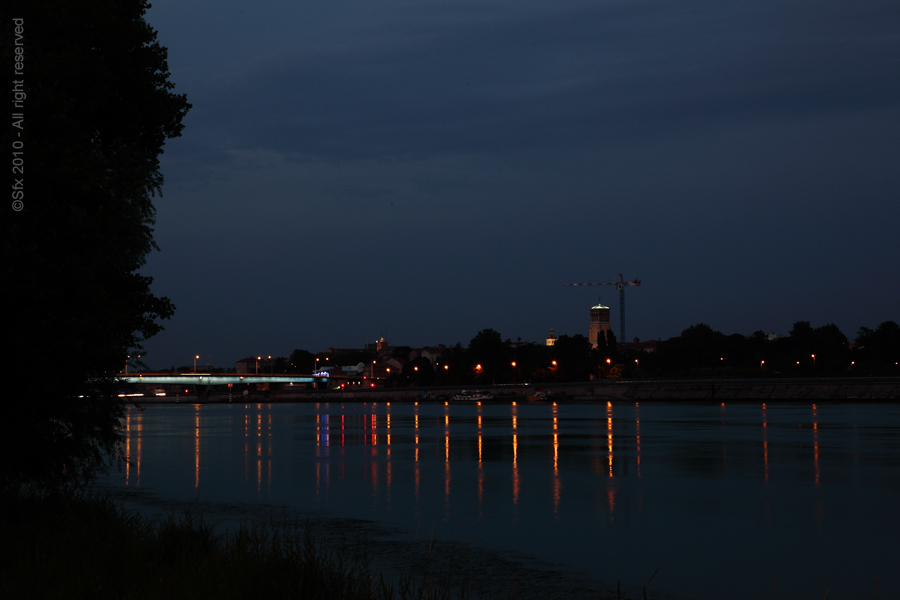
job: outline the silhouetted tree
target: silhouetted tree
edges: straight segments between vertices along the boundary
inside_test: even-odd
[[[7,5],[2,10],[2,63],[11,69],[13,64],[15,16],[24,19],[26,115],[23,129],[11,128],[8,148],[19,142],[25,151],[26,195],[21,209],[5,217],[3,288],[18,301],[4,331],[4,342],[10,350],[4,365],[13,376],[6,381],[4,416],[0,421],[0,476],[4,485],[24,481],[55,483],[83,480],[104,465],[107,454],[117,455],[124,404],[116,395],[116,373],[124,368],[128,355],[143,354],[141,343],[163,329],[159,322],[174,313],[173,303],[150,292],[151,278],[138,274],[147,254],[157,247],[152,237],[156,214],[151,198],[160,192],[163,181],[158,158],[166,139],[179,136],[189,103],[171,91],[165,48],[157,44],[155,31],[143,20],[149,5],[145,0],[91,0],[76,3],[60,0]]]
[[[860,370],[865,370],[873,374],[895,374],[900,372],[897,365],[900,360],[900,327],[895,321],[887,321],[882,323],[874,330],[864,327],[859,328],[856,340],[855,359],[859,364]]]
[[[726,336],[705,324],[700,323],[692,326],[682,332],[680,336],[661,342],[658,346],[656,351],[658,360],[665,369],[690,372],[694,368],[699,375],[699,370],[704,368],[711,369],[719,367],[726,347]]]
[[[469,375],[468,360],[466,356],[466,350],[462,347],[459,341],[454,346],[444,349],[440,357],[441,373],[437,381],[442,384],[447,384],[454,385],[467,383]],[[442,368],[446,365],[447,369]]]
[[[401,375],[405,385],[412,386],[430,386],[435,384],[436,375],[432,363],[426,358],[419,356],[405,363],[402,368]]]
[[[559,381],[585,381],[589,379],[593,366],[591,358],[591,344],[587,337],[579,334],[570,337],[564,334],[559,337],[552,349],[552,353],[557,363]]]
[[[541,375],[549,373],[548,368],[552,359],[550,352],[552,348],[540,343],[532,343],[534,344],[521,345],[516,348],[513,353],[513,359],[517,364],[518,381],[521,383],[531,381],[542,381],[547,378]]]
[[[273,362],[271,370],[272,374],[283,374],[288,371],[289,363],[289,359],[285,357],[276,357]]]
[[[483,329],[470,342],[468,347],[467,356],[470,364],[474,367],[481,365],[481,369],[476,374],[476,381],[487,383],[498,382],[502,380],[504,373],[511,371],[511,364],[512,350],[509,344],[502,341],[501,334],[493,329]]]
[[[616,355],[617,349],[617,339],[613,331],[610,329],[605,331],[605,348],[606,352],[604,353],[606,357],[612,357]]]
[[[315,367],[315,355],[308,351],[300,349],[295,349],[291,354],[289,358],[290,368],[290,372],[295,373],[311,373]]]
[[[829,324],[813,329],[809,322],[799,320],[793,327],[784,345],[789,352],[788,369],[793,362],[793,372],[801,374],[823,374],[844,371],[849,367],[850,362],[848,341],[845,335],[833,324]]]

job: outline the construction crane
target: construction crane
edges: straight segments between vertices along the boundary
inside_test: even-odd
[[[567,286],[585,286],[608,285],[614,285],[619,290],[620,300],[620,343],[625,343],[625,298],[624,294],[626,286],[630,285],[641,286],[641,280],[624,281],[622,274],[619,274],[619,281],[592,283],[578,283],[564,284]]]

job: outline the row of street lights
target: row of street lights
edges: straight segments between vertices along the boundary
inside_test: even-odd
[[[514,382],[517,382],[517,363],[513,360],[511,363],[514,373]],[[260,356],[256,356],[256,373],[258,376],[259,370],[259,362],[263,358]],[[813,364],[814,373],[816,369],[816,354],[810,354]],[[318,372],[318,364],[321,358],[315,357],[314,372]],[[480,363],[474,367],[476,372],[480,373],[484,370]],[[373,360],[372,363],[371,375],[374,380],[375,365],[377,361]],[[194,373],[198,372],[196,365],[199,355],[194,355]],[[558,366],[557,360],[551,361],[551,368],[555,370]],[[449,379],[449,365],[445,364],[443,367]],[[760,370],[764,369],[765,364],[765,360],[760,360]],[[414,366],[414,370],[417,376],[417,386],[419,381],[418,374],[418,366]],[[125,368],[125,373],[128,374],[128,361],[126,361]],[[634,359],[637,368],[639,366],[639,359]],[[611,359],[607,358],[606,363],[611,366]],[[390,374],[390,369],[388,366],[385,371]],[[270,365],[271,372],[273,373],[274,366]],[[796,361],[796,365],[800,366],[800,361]],[[855,365],[855,361],[851,361],[851,366]],[[271,354],[266,357],[271,361]],[[720,361],[724,361],[724,357],[720,357]],[[139,360],[142,355],[136,355]],[[330,359],[326,356],[325,361]],[[127,359],[131,359],[130,354]]]
[[[131,356],[132,355],[127,355],[124,373],[127,374],[128,372],[128,361],[130,360]],[[141,355],[137,355],[137,359],[139,360],[143,356]]]

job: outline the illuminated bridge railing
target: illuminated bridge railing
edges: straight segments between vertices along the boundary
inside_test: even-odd
[[[324,377],[298,376],[215,374],[190,374],[168,375],[136,375],[132,374],[119,376],[121,379],[129,383],[193,385],[214,385],[237,384],[266,383],[313,383],[328,379]]]

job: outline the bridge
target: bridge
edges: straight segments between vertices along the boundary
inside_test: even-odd
[[[226,385],[230,388],[239,385],[280,383],[289,385],[304,384],[311,384],[315,387],[328,383],[328,376],[278,375],[243,374],[221,373],[181,373],[177,374],[143,373],[135,374],[119,375],[119,379],[130,384],[192,386],[198,397],[208,396],[212,387]]]
[[[214,385],[264,383],[314,383],[324,381],[327,377],[321,377],[290,375],[250,375],[230,374],[184,373],[174,375],[149,374],[134,374],[118,376],[119,378],[129,383],[193,385]]]

